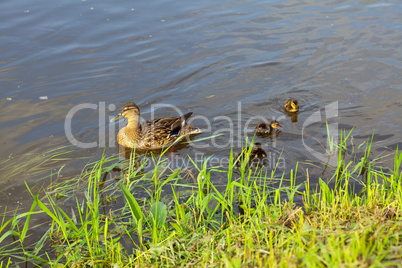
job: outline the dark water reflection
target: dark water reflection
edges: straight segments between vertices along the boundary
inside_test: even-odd
[[[101,1],[47,1],[35,2],[4,0],[0,5],[1,26],[0,33],[0,109],[1,159],[26,153],[40,154],[54,148],[70,145],[64,126],[66,115],[74,106],[85,103],[105,105],[106,122],[99,122],[99,109],[84,109],[75,114],[71,125],[76,140],[83,142],[100,142],[99,129],[104,129],[108,155],[117,153],[114,138],[118,126],[105,123],[127,102],[132,101],[139,105],[144,119],[151,119],[151,104],[167,104],[176,106],[183,112],[192,111],[211,120],[211,131],[197,136],[201,138],[221,131],[224,135],[213,140],[218,145],[230,144],[241,145],[248,132],[242,129],[254,115],[279,119],[283,128],[277,138],[255,138],[274,154],[282,153],[288,172],[299,161],[323,165],[307,151],[302,141],[302,136],[306,145],[325,153],[326,141],[325,106],[337,101],[339,110],[332,122],[349,131],[353,126],[357,145],[363,142],[375,131],[373,154],[390,152],[387,148],[394,149],[401,139],[402,53],[400,47],[402,36],[402,4],[397,1],[259,1],[237,2],[201,1],[189,4],[183,1],[119,2]],[[6,197],[22,198],[25,179],[33,186],[37,177],[25,175],[2,179],[1,204],[13,207],[19,204]],[[191,145],[175,150],[174,154],[180,156],[213,155],[218,159],[228,157],[230,146],[218,150],[209,139],[198,143],[209,147],[201,149]],[[283,101],[290,96],[297,98],[302,107],[296,119],[283,112]],[[104,148],[76,149],[75,156],[89,156],[99,160]],[[321,109],[322,121],[302,128],[308,117]],[[72,168],[66,167],[62,173],[74,176],[88,160],[81,160]],[[157,109],[156,117],[177,115],[173,109]],[[310,171],[316,183],[322,170]],[[193,124],[206,128],[206,122],[196,119]],[[235,130],[232,135],[221,130],[232,126]],[[258,120],[250,122],[250,131]],[[300,167],[301,174],[305,172],[306,167]]]

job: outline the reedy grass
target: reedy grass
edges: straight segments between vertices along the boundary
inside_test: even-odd
[[[15,187],[15,180],[23,185],[24,181],[28,180],[34,177],[37,187],[39,188],[44,184],[48,185],[54,176],[58,177],[65,166],[65,162],[73,160],[72,156],[68,155],[72,152],[71,146],[65,146],[52,149],[40,154],[30,153],[19,155],[10,155],[5,159],[0,162],[1,181],[9,184],[3,184],[0,194],[7,195],[3,192],[8,188]],[[49,170],[56,169],[58,170],[56,174],[50,173],[49,175]],[[0,209],[4,209],[4,205],[0,203]],[[43,184],[38,183],[43,181]]]
[[[164,151],[160,156],[151,155],[148,161],[156,163],[151,171],[145,172],[146,160],[134,168],[134,163],[138,156],[134,155],[126,162],[117,162],[115,157],[105,157],[87,166],[79,177],[54,186],[53,191],[46,191],[44,200],[31,192],[34,201],[30,211],[7,221],[3,219],[0,231],[0,240],[13,235],[20,246],[22,255],[31,262],[52,267],[66,266],[71,267],[91,266],[100,267],[188,266],[263,267],[294,267],[298,266],[321,267],[374,267],[398,265],[402,262],[402,200],[401,169],[402,155],[397,148],[394,157],[394,166],[389,170],[375,165],[375,161],[368,161],[372,143],[367,143],[365,153],[359,162],[344,161],[349,134],[342,135],[338,148],[338,164],[332,177],[336,179],[335,187],[329,188],[331,178],[321,179],[315,189],[311,187],[308,171],[303,183],[296,185],[297,166],[291,171],[287,182],[284,174],[279,178],[274,177],[276,170],[269,172],[265,168],[247,167],[247,162],[252,146],[247,148],[248,153],[244,162],[236,169],[232,150],[228,168],[209,166],[210,156],[198,163],[189,158],[196,171],[192,173],[196,183],[191,184],[185,181],[185,167],[170,169],[167,160],[163,159]],[[51,220],[51,227],[33,249],[27,250],[24,246],[31,215],[44,212]],[[57,202],[61,192],[66,201],[74,197],[73,193],[80,187],[86,187],[83,200],[75,196],[76,207],[71,212],[63,210]],[[106,196],[124,197],[125,205],[102,213]],[[366,168],[363,192],[356,194],[351,186],[356,183],[363,167]],[[118,166],[122,169],[119,183],[106,183],[107,174]],[[217,173],[226,178],[226,185],[217,185],[211,181],[212,173]],[[296,195],[303,196],[303,205],[296,207],[294,200]],[[21,229],[18,220],[22,218],[26,219]],[[8,250],[5,246],[0,248],[0,254]],[[45,253],[50,244],[53,251]],[[7,259],[0,265],[9,265]]]

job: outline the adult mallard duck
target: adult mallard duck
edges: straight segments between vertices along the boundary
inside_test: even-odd
[[[259,123],[256,127],[256,134],[258,135],[265,136],[269,135],[275,131],[278,127],[281,127],[278,121],[274,120],[273,120],[269,123],[271,124],[267,124],[266,122]]]
[[[248,163],[247,162],[247,167],[250,163],[250,162],[258,165],[263,163],[263,160],[266,156],[267,158],[267,153],[262,148],[262,147],[261,143],[255,143],[255,145],[253,149],[251,150]],[[246,157],[247,149],[243,149],[243,151],[238,153],[234,156],[234,160],[237,160],[239,157],[239,159],[236,163],[237,166],[240,167],[242,162],[244,162]]]
[[[291,99],[286,100],[284,104],[284,107],[287,112],[297,112],[299,109],[299,105],[297,100],[293,98],[289,98]]]
[[[165,147],[165,148],[177,142],[186,135],[201,133],[201,130],[187,123],[188,118],[192,115],[192,112],[186,114],[182,116],[177,116],[165,118],[146,121],[147,122],[141,124],[139,123],[140,117],[140,108],[135,104],[131,102],[124,105],[118,115],[111,120],[112,123],[119,120],[124,117],[128,119],[128,122],[126,126],[119,130],[117,137],[117,143],[128,148],[145,149],[159,149]]]

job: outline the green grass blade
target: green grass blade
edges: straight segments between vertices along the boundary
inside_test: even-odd
[[[143,214],[140,207],[134,197],[126,187],[122,184],[120,184],[120,186],[127,201],[130,209],[130,211],[135,221],[137,222],[143,219]]]

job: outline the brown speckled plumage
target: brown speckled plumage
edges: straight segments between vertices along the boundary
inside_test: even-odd
[[[201,133],[200,129],[194,127],[187,123],[188,118],[191,116],[191,112],[184,115],[146,121],[145,123],[139,125],[140,111],[138,106],[133,103],[127,103],[122,107],[121,112],[111,121],[116,121],[124,117],[128,119],[128,124],[119,131],[117,137],[117,142],[125,147],[141,149],[157,149],[169,146],[177,142],[186,135]]]

